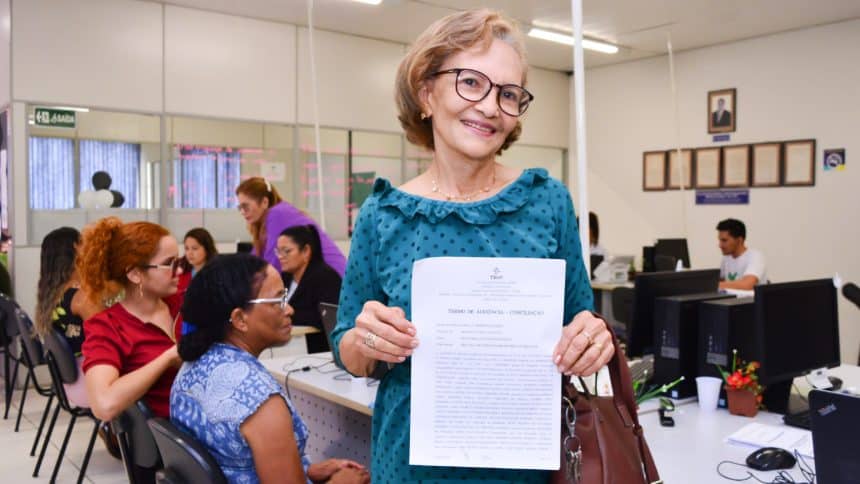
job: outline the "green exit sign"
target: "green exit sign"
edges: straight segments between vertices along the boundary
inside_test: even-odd
[[[76,115],[75,111],[58,109],[42,108],[37,107],[35,110],[35,124],[41,126],[68,128],[75,128],[76,119]]]

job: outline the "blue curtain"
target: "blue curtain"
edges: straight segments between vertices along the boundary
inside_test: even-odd
[[[92,175],[98,171],[105,171],[110,175],[112,182],[109,189],[121,192],[125,199],[122,208],[137,208],[140,183],[140,145],[133,143],[87,140],[80,140],[80,162],[81,166],[80,181],[81,190],[93,190],[92,181]]]
[[[179,149],[179,160],[173,164],[173,179],[178,186],[179,196],[174,197],[173,208],[233,208],[237,206],[234,191],[239,182],[241,155],[238,149],[212,147],[184,146]]]
[[[72,139],[30,136],[28,145],[29,149],[29,184],[30,208],[37,210],[70,209],[75,206],[74,179],[74,143]]]

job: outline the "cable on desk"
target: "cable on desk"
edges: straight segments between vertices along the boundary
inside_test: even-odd
[[[719,476],[730,481],[741,482],[751,480],[763,484],[815,484],[815,475],[803,457],[802,457],[795,448],[794,454],[797,459],[799,469],[802,475],[805,480],[800,481],[796,481],[792,475],[786,470],[779,470],[774,479],[769,481],[763,480],[750,471],[746,464],[725,460],[720,462],[717,466],[716,470]],[[746,477],[731,477],[723,473],[720,467],[725,464],[729,464],[741,467],[746,474]]]

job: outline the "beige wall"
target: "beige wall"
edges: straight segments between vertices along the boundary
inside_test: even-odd
[[[11,101],[11,61],[10,57],[11,53],[11,23],[10,0],[0,0],[0,107],[6,106]]]
[[[694,267],[716,267],[719,263],[715,226],[722,218],[737,217],[748,225],[748,244],[766,253],[769,276],[774,282],[831,276],[837,272],[850,281],[860,281],[860,225],[857,213],[860,202],[860,171],[850,164],[850,153],[860,153],[860,140],[857,136],[857,117],[860,113],[860,64],[853,62],[860,39],[860,20],[830,25],[677,54],[676,65],[682,147],[715,146],[707,132],[706,94],[710,90],[737,87],[737,132],[731,134],[731,144],[807,138],[817,139],[816,186],[803,188],[751,189],[749,206],[695,206],[693,193],[666,192],[648,193],[642,191],[642,151],[673,148],[675,137],[667,57],[587,70],[586,85],[590,208],[601,216],[601,243],[612,253],[641,255],[641,248],[658,237],[687,236]],[[860,338],[860,312],[839,296],[843,361],[856,363]],[[848,170],[825,172],[820,168],[823,148],[845,148],[849,156]]]

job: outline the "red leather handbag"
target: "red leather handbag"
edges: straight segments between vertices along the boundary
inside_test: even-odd
[[[607,325],[612,335],[615,352],[608,366],[614,396],[599,396],[590,394],[584,384],[585,391],[578,391],[568,377],[563,377],[562,384],[561,469],[553,473],[550,482],[554,484],[646,484],[661,483],[658,473],[638,420],[629,369],[612,329]]]

